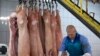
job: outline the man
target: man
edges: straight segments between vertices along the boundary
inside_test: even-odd
[[[59,54],[59,56],[67,56],[66,50],[69,54],[69,56],[83,56],[81,55],[86,56],[91,56],[92,52],[91,54],[91,47],[89,43],[87,38],[82,35],[81,35],[78,33],[77,32],[74,26],[72,25],[68,25],[66,29],[68,36],[67,36],[64,38],[59,51],[60,51]]]

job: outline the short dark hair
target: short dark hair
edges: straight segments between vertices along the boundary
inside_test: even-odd
[[[73,25],[68,25],[66,28],[66,32],[69,28],[70,29],[74,28],[76,30],[75,26]]]

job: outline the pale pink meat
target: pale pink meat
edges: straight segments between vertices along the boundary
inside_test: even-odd
[[[33,10],[29,9],[29,13],[30,13],[28,17],[29,23],[28,25],[29,29],[30,40],[31,46],[31,56],[43,56],[44,55],[43,50],[43,49],[40,38],[39,29],[39,22],[38,18],[39,14],[38,16],[38,11],[37,10]]]
[[[52,11],[51,18],[51,27],[52,31],[53,43],[53,56],[57,56],[57,49],[56,46],[57,48],[56,40],[57,42],[56,37],[56,24],[57,26],[56,20],[55,11]]]
[[[28,21],[27,18],[27,9],[24,7],[22,7],[17,13],[17,20],[18,26],[19,32],[18,30],[19,35],[18,44],[18,56],[30,56],[30,43],[29,34],[27,26]]]
[[[8,49],[8,56],[17,56],[18,43],[18,34],[17,21],[16,12],[13,12],[10,17],[9,22],[9,24],[10,36]]]
[[[46,56],[52,56],[53,54],[53,41],[51,28],[51,25],[50,18],[51,20],[50,15],[51,15],[49,10],[47,8],[45,11],[44,9],[43,20],[44,18],[45,28],[45,46],[46,52]]]
[[[59,50],[62,40],[62,35],[61,26],[61,22],[59,21],[61,21],[60,17],[59,12],[60,11],[56,10],[56,24],[57,22],[56,29],[56,38],[57,42],[56,40],[57,48],[57,50]]]

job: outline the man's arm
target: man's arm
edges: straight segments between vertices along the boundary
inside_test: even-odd
[[[57,56],[67,56],[66,47],[65,45],[66,41],[66,36],[63,40],[59,50],[59,55]]]
[[[83,36],[81,36],[80,41],[81,39],[82,46],[84,53],[85,56],[87,55],[89,55],[87,56],[92,55],[91,47],[87,38]]]

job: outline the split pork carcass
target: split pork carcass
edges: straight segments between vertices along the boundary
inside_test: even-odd
[[[39,22],[38,18],[39,20],[39,15],[37,14],[39,14],[37,10],[33,9],[33,11],[30,7],[29,12],[30,13],[28,17],[29,25],[28,23],[29,31],[30,38],[31,48],[31,56],[43,56],[44,55],[42,46],[40,38],[39,29]]]
[[[28,12],[26,7],[23,5],[19,6],[19,7],[17,11],[17,16],[18,30],[19,30],[18,33],[19,37],[18,42],[18,56],[30,56],[30,42],[28,29],[27,24],[28,24],[27,15]]]
[[[56,24],[57,26],[56,18],[55,11],[52,11],[51,14],[51,26],[52,34],[53,46],[53,56],[57,56],[57,49],[56,46],[57,48],[56,40],[57,42],[56,37]]]
[[[45,9],[43,15],[43,17],[45,25],[45,46],[46,52],[46,56],[52,56],[53,54],[53,41],[51,28],[51,20],[50,22],[51,17],[50,19],[51,14],[49,10],[47,9]]]
[[[17,56],[18,50],[17,52],[18,46],[18,32],[17,21],[16,12],[14,12],[10,15],[9,24],[10,36],[8,49],[8,56]]]
[[[56,24],[57,22],[56,29],[56,38],[57,50],[59,50],[62,40],[62,36],[61,25],[61,21],[60,17],[59,12],[60,11],[56,10]]]

